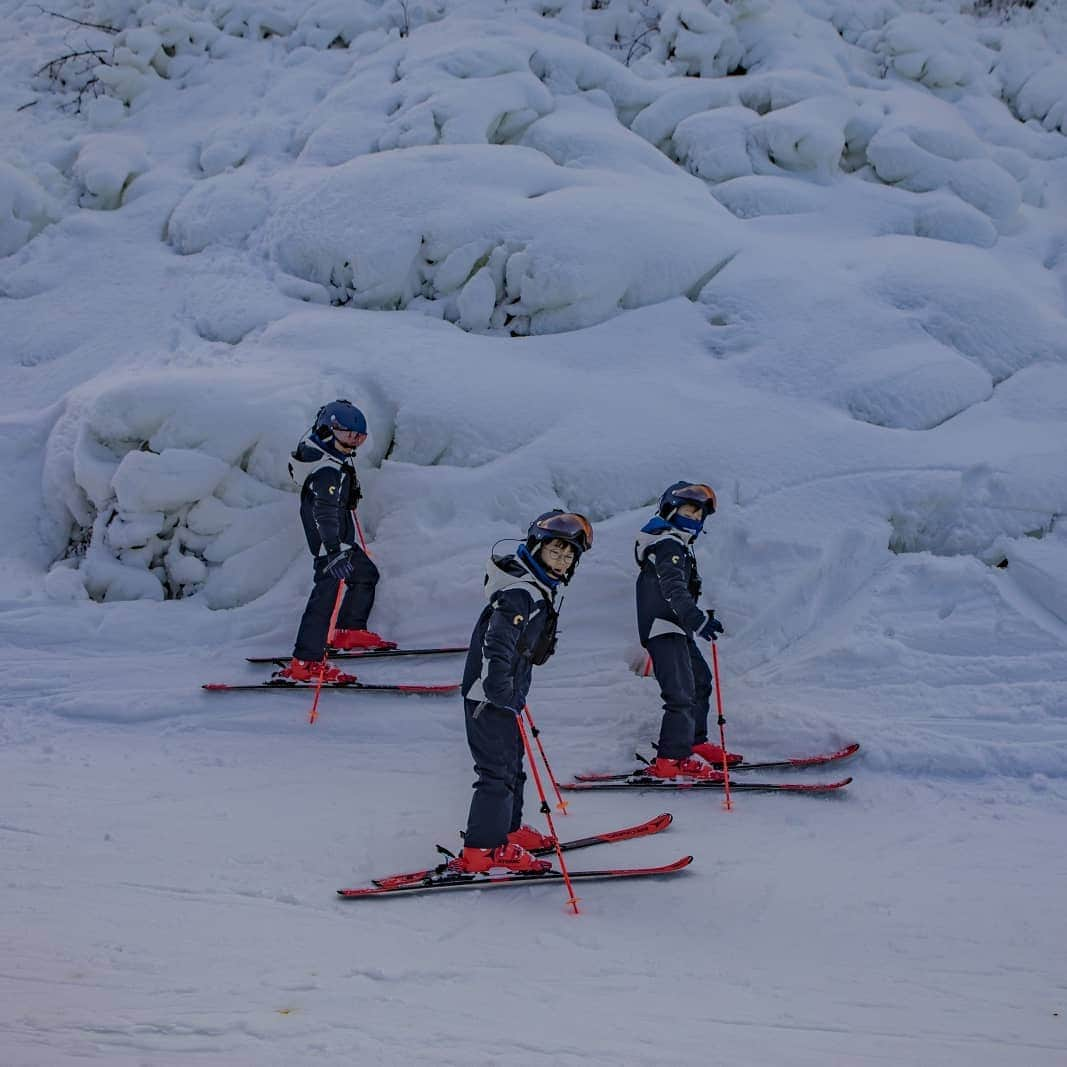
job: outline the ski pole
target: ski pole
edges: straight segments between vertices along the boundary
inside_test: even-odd
[[[342,591],[344,586],[344,582],[339,582],[337,599],[335,603],[328,632],[327,643],[327,650],[334,639],[336,630],[336,623],[342,598]],[[363,534],[355,509],[352,509],[351,513],[363,551],[370,558],[370,553],[366,546]]]
[[[562,796],[558,783],[553,773],[546,755],[540,736],[540,732],[533,720],[528,705],[524,705],[524,712],[529,725],[530,732],[536,741],[540,754],[550,781],[557,797],[557,809],[566,816],[568,804]]]
[[[724,796],[724,808],[728,811],[732,810],[732,801],[730,793],[728,758],[726,749],[725,732],[725,718],[723,712],[716,641],[713,637],[711,644],[713,664],[714,684],[716,698],[720,736],[720,746],[723,754]]]
[[[337,620],[343,597],[345,585],[343,580],[338,582],[338,587],[328,629],[327,644],[322,660],[322,668],[318,674],[313,704],[309,712],[308,724],[314,724],[318,716],[317,710],[325,673],[328,662],[328,648],[329,642],[333,637]]]
[[[322,664],[323,668],[319,675],[316,686],[313,704],[309,713],[309,724],[314,724],[318,716],[317,710],[326,667],[328,663],[328,649],[335,636],[336,624],[343,598],[345,586],[344,581],[340,579],[327,633],[327,644],[323,655]],[[351,509],[351,514],[364,552],[369,556],[361,527],[355,509]]]
[[[369,556],[371,555],[367,548],[362,529],[357,515],[355,509],[352,510],[352,515],[361,546],[365,554]]]
[[[569,897],[567,903],[572,908],[575,915],[579,914],[578,904],[580,900],[575,895],[568,871],[560,848],[559,841],[537,767],[525,725],[522,716],[516,716],[516,720],[541,802],[541,810],[545,814],[550,832],[555,841],[555,849],[560,868]]]

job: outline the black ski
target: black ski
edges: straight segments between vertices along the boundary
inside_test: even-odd
[[[666,829],[671,824],[673,816],[669,813],[663,813],[644,823],[623,829],[589,836],[559,843],[560,851],[572,851],[606,843],[614,843],[654,834]],[[435,867],[373,880],[373,884],[380,887],[391,886],[421,881],[429,877],[445,873],[445,864]],[[555,846],[531,850],[533,854],[539,856],[556,854]],[[447,856],[453,855],[439,845],[438,850]]]
[[[708,790],[723,791],[725,786],[721,776],[707,780],[679,779],[663,780],[644,775],[633,775],[621,780],[564,783],[559,786],[561,790],[568,791],[641,789],[663,791]],[[731,777],[730,788],[731,792],[737,791],[824,794],[841,790],[853,781],[851,777],[832,782],[804,783],[734,781]]]
[[[375,684],[355,681],[346,683],[324,682],[320,685],[323,691],[330,690],[357,692],[379,692],[409,694],[451,694],[459,691],[460,683],[440,685],[392,684]],[[254,691],[259,692],[294,692],[313,693],[317,686],[316,682],[296,682],[280,679],[273,679],[256,684],[242,684],[208,683],[202,684],[201,688],[210,692]]]
[[[464,653],[468,651],[468,646],[449,647],[377,649],[344,651],[331,648],[327,650],[329,661],[380,658],[391,658],[409,656],[427,656]],[[281,664],[290,662],[291,655],[269,657],[246,657],[247,662],[257,664]]]
[[[799,757],[768,761],[732,763],[728,768],[731,775],[753,771],[788,769],[801,769],[839,762],[849,759],[856,755],[860,748],[859,743],[853,743],[835,752],[806,757]],[[621,781],[638,776],[643,776],[646,772],[640,768],[634,771],[612,774],[584,773],[575,775],[576,782],[600,782]]]
[[[452,872],[440,875],[434,874],[422,880],[393,885],[338,889],[337,894],[346,900],[406,893],[418,893],[443,890],[480,889],[558,882],[565,880],[562,872],[550,870],[543,873],[491,873],[476,875],[457,874]],[[693,856],[685,856],[670,864],[658,866],[569,872],[570,881],[612,880],[622,878],[653,877],[675,873],[688,867],[693,861]]]

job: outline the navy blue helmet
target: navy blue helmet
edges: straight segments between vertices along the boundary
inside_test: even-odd
[[[538,557],[542,545],[551,540],[559,540],[568,544],[574,549],[575,557],[566,575],[559,579],[568,584],[573,575],[582,554],[592,546],[593,532],[590,522],[583,516],[577,513],[553,509],[534,520],[529,527],[525,544],[519,546],[518,555],[534,568],[535,572],[555,585],[555,580],[542,570]]]
[[[716,496],[711,487],[702,483],[689,483],[685,481],[678,481],[670,486],[662,495],[659,502],[658,514],[666,520],[683,504],[696,504],[702,508],[704,519],[716,511]]]
[[[576,551],[578,555],[590,549],[593,542],[593,529],[588,519],[578,513],[564,512],[559,508],[543,514],[533,521],[528,530],[526,546],[531,553],[543,542],[554,539],[561,540],[571,545]]]
[[[339,430],[366,435],[367,431],[367,422],[363,412],[349,401],[344,399],[339,399],[322,406],[315,417],[314,428],[317,434],[325,430],[331,433],[335,430]]]

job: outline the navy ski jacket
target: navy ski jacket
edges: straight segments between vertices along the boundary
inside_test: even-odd
[[[707,615],[696,605],[701,591],[701,581],[691,543],[692,535],[679,530],[657,517],[646,524],[639,535],[635,547],[635,556],[640,568],[636,586],[636,596],[639,634],[642,647],[653,637],[675,632],[689,637],[705,623]]]
[[[289,465],[290,475],[301,485],[300,514],[309,549],[313,555],[333,554],[342,548],[352,547],[357,540],[352,512],[362,496],[352,457],[336,455],[312,434],[308,434],[292,453]]]
[[[533,658],[551,620],[555,615],[555,591],[544,586],[515,556],[491,557],[487,569],[485,583],[489,602],[480,615],[472,634],[461,688],[464,698],[479,702],[484,701],[520,713],[527,699],[532,679]]]

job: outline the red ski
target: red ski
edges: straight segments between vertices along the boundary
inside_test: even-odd
[[[669,813],[663,813],[644,823],[620,830],[589,836],[560,843],[560,851],[571,851],[605,843],[613,843],[654,834],[666,829],[672,822],[673,816]],[[374,885],[381,887],[397,885],[420,880],[445,872],[445,864],[437,867],[373,880]],[[531,850],[534,855],[554,855],[556,851],[554,847]],[[447,855],[451,855],[439,845],[438,850]]]
[[[339,690],[355,692],[377,692],[411,694],[451,694],[459,691],[460,683],[442,685],[388,684],[376,684],[357,682],[339,683],[322,682],[322,690]],[[315,692],[317,683],[313,681],[305,682],[294,682],[282,679],[273,679],[257,684],[204,683],[201,688],[210,692],[254,691],[258,692],[285,691]]]
[[[417,893],[446,890],[500,888],[508,886],[527,885],[564,881],[564,875],[560,871],[550,870],[542,873],[517,873],[507,872],[472,875],[450,872],[441,875],[433,874],[420,881],[359,888],[337,889],[338,895],[347,900],[404,893]],[[681,871],[692,863],[693,856],[685,856],[672,863],[661,866],[580,871],[569,871],[571,882],[661,876]]]
[[[849,759],[857,754],[860,748],[859,743],[853,743],[832,753],[760,762],[744,762],[730,765],[729,769],[731,776],[737,773],[755,771],[785,769],[801,769],[839,762]],[[576,782],[598,782],[621,781],[637,776],[642,776],[647,773],[642,767],[634,771],[617,774],[584,773],[575,775]]]

